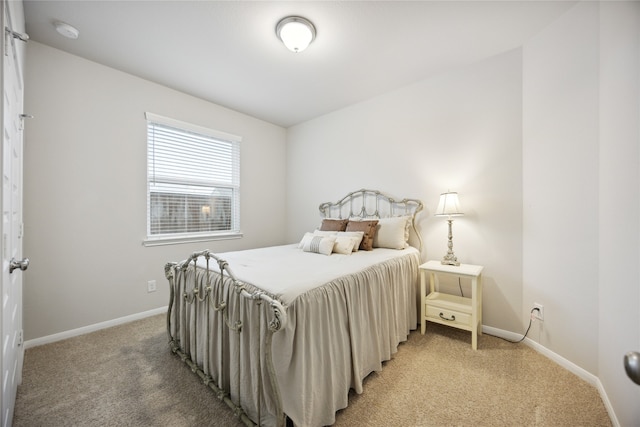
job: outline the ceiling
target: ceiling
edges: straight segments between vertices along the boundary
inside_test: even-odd
[[[128,1],[101,0],[69,1],[48,0],[40,1],[24,0],[27,33],[33,40],[284,127],[288,127],[443,72],[516,48],[576,3],[560,1],[308,1],[178,1],[156,0]],[[280,19],[290,15],[300,15],[312,21],[317,30],[317,37],[305,52],[296,54],[288,51],[275,35],[275,26]],[[77,40],[65,39],[54,30],[54,21],[63,21],[76,27],[81,34]]]

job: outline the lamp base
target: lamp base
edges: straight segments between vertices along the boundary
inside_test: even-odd
[[[459,266],[460,264],[455,255],[453,251],[452,234],[452,220],[449,216],[448,223],[448,250],[446,254],[443,258],[441,262],[442,265],[448,265]]]
[[[448,265],[459,266],[460,262],[458,261],[456,256],[452,253],[447,253],[443,258],[441,261],[442,266],[443,265]]]

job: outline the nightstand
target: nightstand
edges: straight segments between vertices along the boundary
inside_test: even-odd
[[[483,266],[464,264],[458,266],[444,265],[439,261],[428,261],[420,266],[421,302],[421,334],[425,333],[427,321],[433,322],[469,331],[472,335],[472,348],[477,351],[477,335],[482,333],[482,276]],[[436,275],[442,275],[471,278],[471,298],[442,293],[435,291]],[[429,282],[429,292],[427,295],[427,275]]]

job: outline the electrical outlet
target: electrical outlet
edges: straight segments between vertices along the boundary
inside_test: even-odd
[[[154,280],[149,280],[147,284],[147,288],[148,292],[155,292],[156,290],[156,281]]]
[[[537,319],[543,321],[544,321],[544,307],[543,305],[538,303],[534,303],[534,309],[538,309],[533,311],[533,316]]]

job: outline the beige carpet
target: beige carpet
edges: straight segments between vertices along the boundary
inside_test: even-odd
[[[469,333],[430,323],[426,336],[414,331],[392,360],[385,363],[382,372],[372,374],[366,379],[363,395],[350,394],[349,407],[336,414],[336,426],[611,426],[610,421],[603,403],[595,388],[523,344],[512,344],[488,335],[479,336],[479,351],[471,350]],[[18,389],[14,420],[15,427],[30,426],[241,426],[230,410],[168,349],[164,316],[160,315],[90,334],[30,349],[26,351],[22,385]]]

